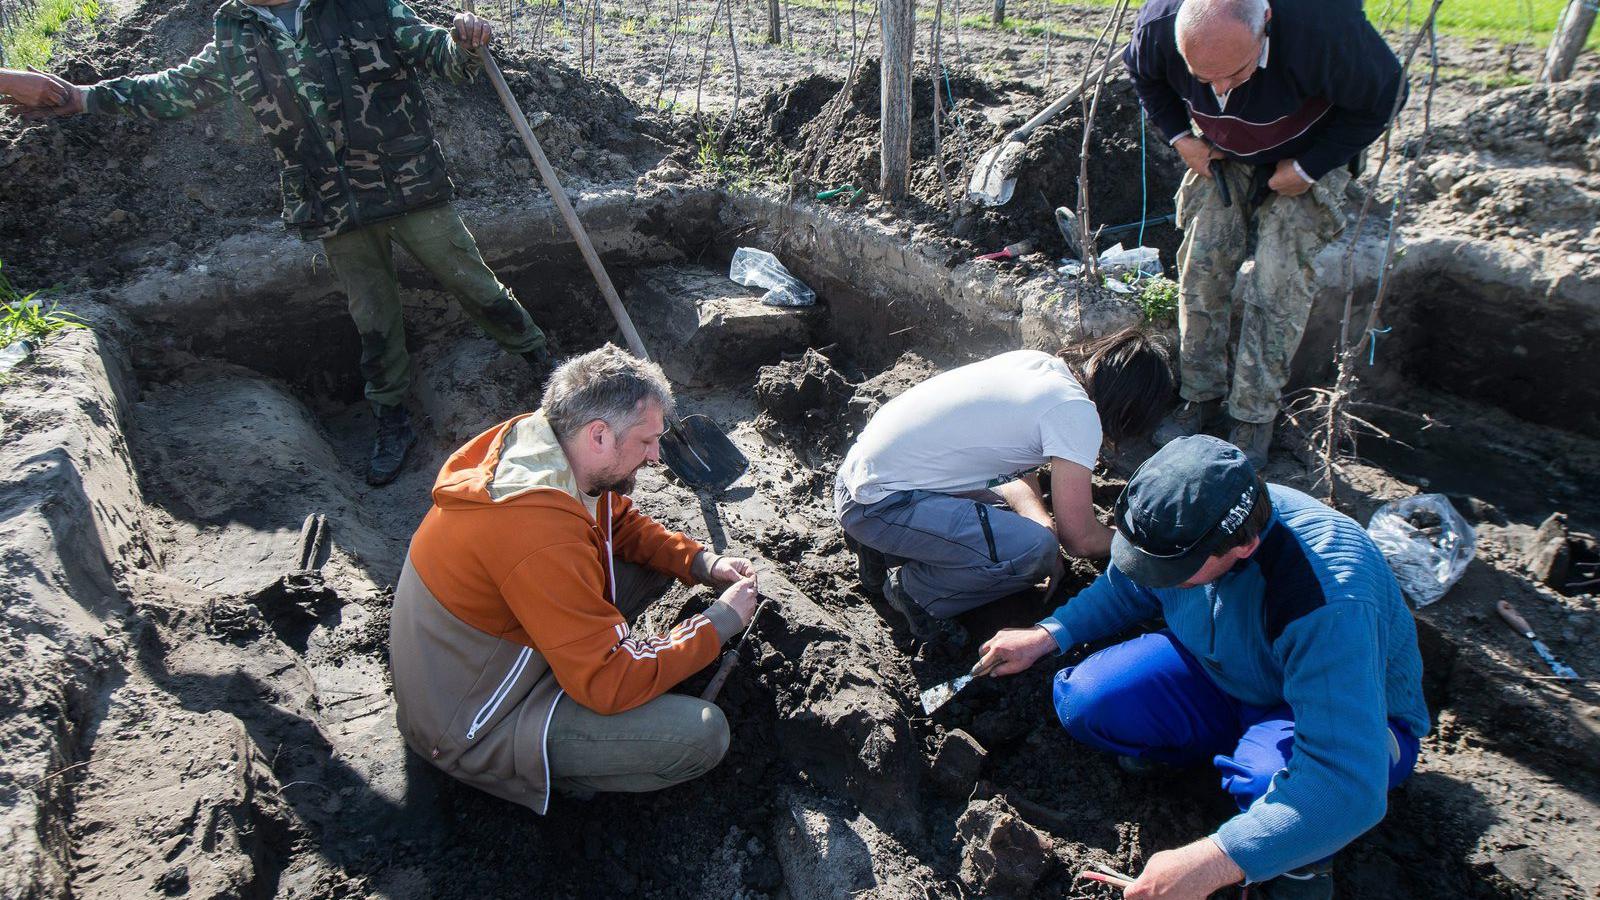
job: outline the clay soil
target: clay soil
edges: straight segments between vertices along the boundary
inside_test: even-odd
[[[989,278],[1003,290],[1049,274],[1061,252],[1050,209],[1075,203],[1083,122],[1075,112],[1036,134],[1012,205],[977,211],[956,200],[974,158],[1075,78],[1105,11],[1053,5],[1047,15],[1088,37],[1041,37],[969,28],[946,37],[948,121],[941,164],[930,139],[934,68],[919,65],[911,199],[891,206],[873,195],[824,211],[822,227],[895,239],[952,273],[884,302],[823,276],[819,309],[776,315],[724,281],[729,250],[759,229],[730,210],[741,194],[779,204],[876,178],[876,62],[850,43],[850,8],[794,6],[787,46],[742,42],[740,69],[716,55],[699,85],[702,32],[671,35],[661,3],[608,8],[596,48],[525,9],[502,64],[569,187],[617,219],[638,211],[638,249],[613,241],[606,259],[691,411],[711,415],[751,457],[751,472],[721,497],[698,495],[660,469],[644,472],[635,498],[646,512],[723,550],[755,556],[773,598],[719,701],[734,729],[730,756],[703,780],[653,795],[557,798],[544,818],[452,782],[405,750],[395,730],[385,660],[391,589],[438,465],[462,440],[529,406],[528,378],[419,273],[403,270],[423,439],[398,482],[372,490],[360,478],[373,422],[360,398],[354,335],[331,288],[263,295],[299,250],[278,237],[272,164],[246,115],[232,106],[181,123],[76,120],[47,128],[0,120],[0,257],[17,283],[62,285],[58,296],[95,326],[54,338],[0,384],[0,459],[5,463],[0,700],[0,895],[24,897],[829,897],[1114,896],[1073,879],[1094,863],[1136,871],[1151,854],[1206,833],[1231,812],[1208,768],[1137,777],[1065,738],[1049,707],[1050,678],[1102,644],[1048,660],[1007,681],[980,681],[930,717],[916,693],[969,667],[976,650],[924,647],[863,586],[830,511],[833,469],[873,409],[930,374],[1018,344],[1009,309],[980,327],[949,311],[899,320],[893,306],[937,306],[959,278]],[[1417,614],[1434,730],[1383,823],[1338,856],[1339,896],[1373,898],[1592,898],[1600,895],[1600,698],[1593,681],[1559,682],[1492,608],[1511,599],[1568,665],[1600,675],[1600,599],[1591,580],[1600,450],[1587,331],[1548,340],[1532,296],[1581,301],[1600,246],[1596,82],[1489,93],[1475,79],[1527,71],[1535,54],[1447,39],[1436,134],[1405,224],[1449,244],[1529,256],[1549,269],[1489,279],[1502,257],[1476,249],[1458,292],[1432,269],[1400,270],[1397,333],[1381,342],[1362,414],[1393,439],[1364,438],[1332,487],[1337,506],[1363,522],[1381,502],[1427,490],[1445,492],[1477,528],[1477,554],[1460,584]],[[428,92],[468,223],[503,221],[545,202],[489,89],[431,85]],[[567,354],[612,337],[597,294],[574,257],[551,252],[549,215],[533,229],[498,228],[486,254]],[[1097,219],[1114,224],[1169,212],[1178,163],[1156,140],[1141,148],[1136,101],[1115,81],[1103,97],[1089,167]],[[102,30],[64,41],[63,72],[80,83],[179,61],[202,43],[211,8],[188,3],[116,5]],[[1328,490],[1306,435],[1288,426],[1267,477],[1322,494]],[[964,618],[975,637],[1036,621],[1048,608],[1035,589]],[[219,247],[270,247],[209,297],[194,295]],[[677,588],[638,627],[666,627],[712,597]],[[1026,238],[1037,250],[1013,267],[971,268],[970,257]],[[302,568],[299,531],[308,512],[327,516],[329,538]],[[716,296],[717,312],[680,328],[678,298]],[[1111,505],[1126,467],[1096,473],[1096,502]],[[1146,239],[1170,263],[1177,233],[1154,228]],[[1061,597],[1088,583],[1096,566],[1078,561]],[[1527,355],[1569,353],[1557,378]],[[758,34],[754,6],[734,6],[741,33]],[[673,8],[703,28],[707,5]],[[1419,146],[1409,120],[1396,151]],[[698,694],[709,671],[678,688]],[[1314,360],[1301,382],[1326,379]]]

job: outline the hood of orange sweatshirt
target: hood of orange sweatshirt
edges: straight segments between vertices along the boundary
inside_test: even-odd
[[[587,513],[569,462],[543,412],[535,411],[499,424],[476,437],[450,456],[441,469],[432,491],[433,502],[442,509],[498,504],[519,504],[557,506],[570,510],[573,503]]]

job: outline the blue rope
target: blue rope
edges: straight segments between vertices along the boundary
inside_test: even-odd
[[[1375,364],[1375,353],[1378,335],[1392,332],[1392,326],[1380,329],[1369,329],[1370,340],[1369,347],[1369,368]]]

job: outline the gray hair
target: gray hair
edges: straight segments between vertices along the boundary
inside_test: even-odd
[[[1176,41],[1180,49],[1190,37],[1198,37],[1216,25],[1225,22],[1236,22],[1247,26],[1253,34],[1260,34],[1265,27],[1270,0],[1185,0],[1180,7],[1175,20]]]
[[[565,441],[593,420],[604,420],[615,432],[626,432],[640,421],[646,400],[660,405],[664,416],[671,417],[676,409],[670,386],[660,366],[632,355],[609,343],[596,350],[567,360],[551,373],[542,398],[542,408],[558,439]]]

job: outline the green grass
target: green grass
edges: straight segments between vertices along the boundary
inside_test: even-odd
[[[1445,0],[1438,13],[1438,25],[1442,33],[1463,38],[1490,38],[1506,43],[1530,43],[1540,46],[1548,45],[1567,0]],[[1381,29],[1396,31],[1414,30],[1424,17],[1430,5],[1426,0],[1364,0],[1368,18]],[[1049,0],[1055,4],[1073,6],[1115,6],[1115,0]],[[1590,50],[1600,48],[1600,28],[1590,36],[1587,46]],[[1133,6],[1140,6],[1140,0],[1134,0]]]
[[[0,63],[12,68],[36,67],[46,68],[54,55],[56,37],[73,22],[92,23],[102,14],[102,8],[98,0],[35,0],[26,11],[21,23],[0,33]]]
[[[62,330],[87,327],[78,317],[70,313],[58,311],[56,303],[44,308],[38,291],[25,294],[15,287],[6,276],[0,262],[0,350],[20,340],[27,339],[39,341]]]
[[[1155,323],[1171,322],[1176,318],[1178,307],[1178,283],[1160,275],[1147,279],[1141,291],[1137,296],[1137,300],[1146,320]]]

